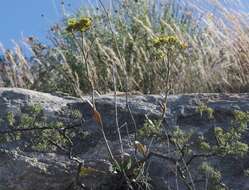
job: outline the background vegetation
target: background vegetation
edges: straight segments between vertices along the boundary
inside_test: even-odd
[[[113,91],[113,72],[117,77],[117,90],[122,91],[128,90],[133,91],[140,91],[144,93],[158,93],[162,91],[166,75],[162,52],[152,46],[152,41],[156,36],[165,35],[175,36],[185,44],[186,48],[177,57],[176,61],[170,63],[172,68],[170,80],[174,83],[171,93],[205,92],[246,92],[248,84],[248,56],[249,38],[247,26],[248,20],[246,14],[229,9],[230,3],[226,6],[218,1],[212,1],[206,0],[200,3],[194,0],[185,2],[181,1],[167,1],[163,2],[143,0],[135,1],[114,1],[104,10],[99,2],[91,7],[82,7],[74,14],[65,17],[62,21],[51,27],[49,37],[53,45],[49,47],[41,43],[34,37],[27,38],[26,42],[32,51],[32,58],[28,60],[17,43],[13,51],[2,48],[3,55],[0,66],[1,86],[16,86],[49,92],[54,91],[60,91],[74,94],[70,84],[77,81],[81,90],[85,93],[90,92],[89,80],[99,92]],[[90,17],[93,25],[89,30],[72,35],[65,31],[68,19],[73,17],[80,18],[81,16]],[[241,3],[236,1],[234,5]]]

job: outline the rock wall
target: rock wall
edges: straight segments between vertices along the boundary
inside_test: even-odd
[[[44,115],[48,121],[58,120],[67,124],[75,121],[67,115],[68,110],[73,109],[77,109],[81,112],[83,119],[77,120],[76,124],[83,123],[81,130],[88,133],[88,138],[84,139],[76,138],[73,151],[85,165],[97,168],[104,171],[110,169],[110,164],[107,160],[108,155],[98,126],[92,116],[92,111],[89,105],[78,98],[70,97],[60,97],[49,94],[17,88],[0,88],[0,119],[5,120],[7,113],[13,112],[17,118],[27,106],[39,104],[43,109]],[[7,190],[67,190],[75,181],[77,170],[77,164],[69,159],[68,156],[57,152],[40,152],[24,151],[19,144],[11,144],[1,143],[0,148],[0,189]],[[169,129],[178,126],[185,130],[191,130],[198,134],[208,134],[215,126],[219,126],[225,129],[229,127],[235,110],[249,111],[249,94],[187,94],[185,95],[179,95],[169,96],[168,101],[168,107],[165,126]],[[117,97],[118,122],[120,126],[126,126],[121,129],[123,137],[125,152],[132,154],[135,150],[129,143],[128,132],[132,138],[135,128],[141,128],[145,120],[145,115],[150,118],[155,119],[161,117],[160,104],[162,97],[157,95],[150,95],[146,96],[129,96],[127,105],[125,97]],[[113,96],[109,95],[103,95],[95,98],[97,110],[101,113],[106,133],[113,151],[118,150],[118,137],[115,128],[116,123],[115,116],[115,104]],[[234,168],[231,173],[225,175],[224,179],[228,184],[229,188],[234,189],[246,190],[249,189],[249,178],[243,175],[243,170],[249,167],[249,160],[247,155],[245,158],[237,160],[230,160],[225,158],[218,164],[223,165],[227,165],[225,162],[229,161]],[[167,172],[162,168],[163,160],[159,159],[153,159],[150,168],[150,173],[154,181],[155,189],[167,189],[165,182]],[[98,189],[104,182],[105,176],[101,173],[84,177],[82,180],[86,187],[94,189]],[[214,113],[215,123],[201,116],[196,110],[200,103],[204,103],[214,109]],[[0,132],[6,130],[6,122],[1,122]],[[163,145],[155,144],[153,148],[159,148]],[[249,141],[249,132],[244,138]]]

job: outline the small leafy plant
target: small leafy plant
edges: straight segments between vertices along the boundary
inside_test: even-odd
[[[197,138],[194,135],[191,131],[185,131],[177,127],[167,132],[163,130],[163,128],[155,126],[155,122],[149,121],[146,122],[143,128],[139,129],[140,139],[145,139],[152,138],[154,143],[158,141],[165,144],[167,146],[167,150],[156,151],[154,150],[149,150],[146,154],[146,160],[154,156],[164,159],[166,163],[173,164],[177,170],[173,171],[178,179],[184,184],[185,188],[190,190],[198,188],[202,189],[215,190],[227,189],[228,188],[224,183],[222,179],[222,171],[219,171],[220,168],[215,166],[213,160],[218,160],[227,157],[241,158],[248,154],[248,149],[249,147],[247,143],[243,142],[243,135],[247,129],[247,124],[249,121],[248,112],[236,111],[234,113],[234,120],[228,130],[216,126],[213,130],[215,141],[210,140],[202,135]],[[203,113],[207,113],[205,116],[209,119],[214,120],[215,111],[207,106],[203,104],[195,110],[204,117]],[[196,166],[198,162],[199,167]]]
[[[42,107],[39,105],[31,105],[24,110],[18,118],[13,112],[8,112],[6,115],[7,129],[1,132],[0,135],[3,143],[18,141],[22,142],[20,148],[33,150],[38,151],[61,151],[65,148],[66,149],[71,144],[69,137],[74,137],[72,136],[76,131],[73,133],[70,132],[70,127],[68,128],[60,121],[48,121],[46,117],[44,116]],[[76,110],[72,110],[72,120],[76,120],[76,119],[81,117],[80,113]]]

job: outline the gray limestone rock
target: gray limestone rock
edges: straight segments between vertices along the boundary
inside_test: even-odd
[[[87,103],[78,98],[70,97],[56,96],[44,93],[29,90],[14,88],[0,88],[0,117],[3,121],[1,123],[0,132],[7,130],[5,121],[7,112],[13,112],[17,119],[28,106],[38,104],[42,107],[44,115],[47,121],[60,121],[66,124],[74,124],[75,120],[68,115],[69,110],[76,109],[80,111],[84,119],[76,120],[76,125],[82,124],[80,128],[77,132],[73,141],[74,142],[73,153],[87,167],[97,168],[98,171],[101,171],[81,179],[82,183],[90,189],[108,189],[108,187],[104,187],[105,180],[108,181],[108,175],[111,169],[111,165],[108,161],[108,154],[99,129],[98,125],[92,117],[92,109]],[[69,190],[71,185],[75,182],[77,174],[78,164],[68,158],[68,156],[57,151],[47,152],[35,152],[23,150],[20,144],[14,144],[2,143],[0,146],[0,189],[7,190]],[[169,130],[177,126],[185,130],[190,130],[197,134],[202,134],[209,137],[210,133],[215,126],[217,126],[227,129],[230,125],[235,110],[249,111],[249,94],[188,94],[184,95],[173,95],[168,97],[168,107],[165,126]],[[130,96],[127,101],[125,97],[117,97],[117,105],[119,126],[124,126],[120,129],[123,136],[125,152],[134,155],[134,148],[130,143],[129,138],[133,138],[135,129],[143,127],[145,120],[145,115],[153,120],[161,117],[160,103],[163,101],[162,97],[158,95],[140,96]],[[118,154],[119,146],[117,133],[115,129],[116,124],[115,115],[115,104],[113,96],[107,95],[103,95],[95,98],[96,107],[102,117],[105,130],[111,147],[115,154]],[[249,178],[243,176],[243,170],[249,168],[249,159],[247,155],[246,157],[239,160],[226,158],[216,163],[232,168],[232,172],[225,175],[224,179],[231,189],[236,189],[245,190],[249,189]],[[155,185],[155,189],[167,189],[168,185],[165,179],[173,177],[163,168],[164,162],[162,159],[153,158],[149,167],[149,171]],[[200,115],[196,110],[200,103],[204,103],[214,109],[214,113],[215,123]],[[162,150],[165,148],[163,144],[153,144],[153,149]],[[76,135],[82,131],[88,134],[86,138],[82,139]],[[249,132],[244,138],[249,140]],[[165,164],[165,168],[170,167]]]

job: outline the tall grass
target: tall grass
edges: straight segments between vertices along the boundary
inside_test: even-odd
[[[91,88],[87,84],[88,77],[85,71],[85,61],[82,57],[77,41],[83,44],[84,52],[88,54],[87,61],[90,69],[91,79],[96,89],[102,92],[113,90],[112,65],[116,64],[117,76],[117,87],[119,91],[123,91],[127,88],[145,93],[160,93],[164,87],[164,82],[165,73],[162,61],[158,57],[159,52],[152,46],[151,42],[154,37],[162,34],[167,35],[175,35],[189,46],[178,58],[176,63],[172,63],[171,83],[173,83],[172,93],[207,92],[246,92],[249,81],[248,75],[249,69],[249,52],[248,15],[240,11],[236,11],[234,7],[244,7],[239,0],[233,1],[192,0],[188,1],[181,0],[173,1],[140,0],[134,1],[119,1],[109,0],[106,4],[107,15],[98,1],[90,6],[83,7],[70,17],[88,16],[92,18],[94,26],[82,36],[77,34],[74,38],[65,32],[66,17],[62,22],[53,26],[50,31],[50,40],[54,43],[52,48],[39,49],[40,42],[34,41],[28,41],[34,53],[34,59],[40,63],[33,72],[35,80],[31,88],[45,91],[58,90],[73,93],[69,83],[76,79],[80,89],[87,94]],[[70,72],[73,77],[68,77]]]
[[[0,52],[2,52],[2,56],[0,58],[0,86],[12,87],[16,87],[29,88],[33,82],[33,74],[32,74],[30,65],[23,53],[20,47],[17,43],[14,42],[15,46],[14,50],[7,50],[2,46],[4,45],[0,44]]]

